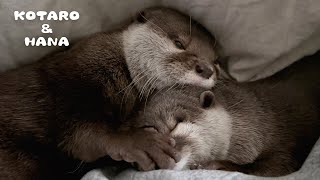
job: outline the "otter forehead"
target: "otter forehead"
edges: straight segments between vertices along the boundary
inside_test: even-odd
[[[125,29],[123,35],[123,43],[125,58],[132,78],[136,86],[142,94],[146,95],[150,93],[151,89],[160,89],[167,86],[172,86],[176,84],[190,84],[202,87],[209,88],[213,87],[217,78],[219,69],[217,64],[215,64],[217,55],[214,49],[215,41],[212,35],[200,25],[190,19],[189,17],[170,9],[160,8],[154,8],[146,10],[139,14],[137,20]]]
[[[216,43],[214,38],[209,31],[196,21],[192,20],[190,16],[187,16],[177,11],[171,9],[163,8],[152,8],[149,16],[154,17],[149,19],[150,23],[147,25],[160,33],[165,33],[170,39],[180,38],[189,42],[185,43],[192,43],[190,47],[191,48],[203,53],[212,53],[213,56],[215,51],[212,51]],[[199,46],[204,46],[200,49]],[[197,38],[191,38],[195,36]]]

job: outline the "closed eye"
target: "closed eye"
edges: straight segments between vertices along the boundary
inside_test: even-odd
[[[138,127],[140,128],[150,132],[159,132],[159,130],[154,126],[145,125],[145,126]]]
[[[181,41],[177,40],[175,40],[174,43],[177,48],[183,50],[185,50],[185,48]]]

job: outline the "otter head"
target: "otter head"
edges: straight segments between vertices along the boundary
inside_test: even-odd
[[[164,93],[152,97],[144,111],[140,113],[139,117],[135,120],[134,125],[143,128],[152,128],[160,133],[169,134],[176,140],[176,148],[182,152],[182,160],[177,164],[176,169],[186,168],[191,165],[200,163],[204,163],[211,160],[222,160],[227,157],[231,135],[231,128],[232,128],[230,116],[219,101],[219,97],[215,97],[212,91],[206,91],[205,89],[197,87],[187,87],[181,90],[170,90]]]
[[[164,87],[185,84],[193,85],[205,88],[210,88],[214,86],[219,72],[215,47],[216,42],[212,35],[203,27],[188,17],[174,10],[163,8],[151,8],[143,11],[138,14],[135,21],[124,31],[123,42],[126,61],[134,83],[140,91],[147,89],[160,89]]]

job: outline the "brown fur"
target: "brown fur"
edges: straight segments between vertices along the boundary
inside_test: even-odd
[[[123,88],[130,83],[130,77],[120,49],[121,42],[117,38],[118,32],[108,34],[100,33],[78,44],[70,50],[50,56],[37,63],[1,74],[0,79],[1,86],[0,91],[0,141],[0,179],[18,179],[57,178],[53,174],[72,172],[78,166],[62,167],[67,156],[87,162],[92,162],[112,152],[113,145],[110,141],[110,134],[115,131],[120,119],[126,117],[119,117],[121,109],[127,113],[131,111],[135,102],[132,98],[135,91],[129,97],[125,107],[120,108],[120,96],[115,95]],[[119,46],[111,46],[110,43],[119,44]]]
[[[196,163],[195,167],[192,163],[193,168],[216,169],[234,171],[263,176],[281,176],[294,172],[300,168],[320,134],[320,75],[319,71],[320,65],[320,52],[314,55],[303,59],[271,77],[251,83],[237,83],[222,79],[212,91],[215,98],[209,96],[209,106],[204,104],[204,100],[199,100],[200,95],[206,90],[195,87],[188,87],[177,90],[173,89],[158,93],[152,97],[147,107],[144,111],[131,126],[146,127],[152,127],[160,132],[167,133],[174,132],[180,123],[189,123],[189,130],[194,124],[203,128],[200,138],[209,140],[217,138],[204,133],[204,129],[213,125],[201,119],[201,115],[206,111],[217,111],[216,107],[223,107],[231,117],[232,132],[226,157],[215,157],[215,152],[221,147],[211,147],[212,156],[202,157],[190,160]],[[194,157],[210,143],[199,146],[194,145],[199,139],[184,138],[176,135],[178,149],[190,145],[194,148],[192,152]],[[215,118],[208,122],[215,123]]]
[[[0,179],[56,179],[66,175],[68,171],[72,171],[78,168],[74,164],[80,161],[91,162],[108,155],[117,160],[124,160],[128,162],[137,162],[145,171],[154,164],[150,159],[154,160],[160,168],[169,168],[177,158],[169,138],[163,135],[152,132],[140,130],[123,131],[118,129],[119,125],[134,111],[135,105],[140,104],[136,99],[138,92],[135,86],[127,95],[122,90],[128,87],[132,80],[124,56],[122,40],[122,32],[127,26],[122,29],[111,32],[96,34],[79,42],[69,50],[48,56],[40,61],[0,75]],[[177,15],[174,11],[170,10],[172,16]],[[122,101],[125,94],[126,103]],[[133,23],[149,23],[136,21]]]
[[[186,70],[194,72],[197,64],[212,68],[194,74],[207,82],[212,83],[217,74],[215,46],[214,38],[201,26],[192,21],[186,16],[173,10],[164,8],[151,8],[138,15],[136,19],[123,27],[112,32],[98,33],[87,38],[74,45],[71,49],[50,55],[35,63],[1,74],[0,81],[0,179],[58,179],[69,174],[73,176],[79,168],[79,176],[87,170],[81,164],[95,161],[108,155],[115,160],[123,160],[129,162],[136,162],[144,170],[149,170],[157,166],[161,168],[169,168],[179,159],[172,145],[172,140],[167,136],[153,132],[136,129],[125,130],[119,127],[140,105],[140,100],[144,101],[153,88],[162,88],[167,85],[175,85]],[[125,49],[127,40],[124,34],[129,35],[135,27],[147,27],[148,32],[157,32],[156,36],[165,39],[166,44],[161,44],[145,34],[137,41],[146,47],[141,49],[133,48]],[[154,52],[160,51],[159,45],[171,47],[170,52],[178,52],[168,59],[162,54],[153,56]],[[177,74],[171,73],[156,77],[154,70],[160,67],[170,72],[179,71]],[[152,58],[160,58],[163,63],[159,66],[147,66]],[[174,44],[176,39],[183,41],[184,49],[177,50]],[[146,70],[143,79],[138,83],[136,75]],[[136,98],[143,89],[141,100]],[[186,62],[187,57],[192,60]],[[193,34],[190,36],[190,27]],[[146,54],[151,56],[146,58]]]

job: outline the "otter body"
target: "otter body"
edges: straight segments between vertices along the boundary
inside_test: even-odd
[[[0,137],[1,141],[0,150],[0,179],[37,179],[58,178],[77,168],[78,164],[73,164],[72,158],[89,163],[109,154],[114,143],[110,142],[111,134],[116,134],[117,127],[122,119],[121,114],[128,113],[133,109],[134,104],[135,88],[127,98],[127,103],[120,108],[121,94],[117,95],[121,88],[125,88],[130,82],[130,74],[127,68],[124,56],[121,52],[121,35],[117,32],[107,34],[98,34],[77,44],[70,50],[51,55],[35,63],[4,73],[0,75],[0,126],[1,130]],[[100,61],[109,61],[104,64]],[[66,167],[66,162],[70,162]]]
[[[259,81],[247,83],[237,83],[222,79],[211,91],[206,91],[202,88],[192,87],[160,93],[151,98],[148,106],[153,108],[146,108],[145,113],[139,116],[135,126],[153,128],[162,133],[169,133],[176,141],[177,147],[182,153],[182,160],[176,164],[175,169],[189,168],[194,169],[210,169],[234,171],[263,176],[282,176],[293,172],[299,169],[320,135],[320,82],[319,78],[320,58],[320,53],[303,59],[271,77]]]
[[[169,138],[163,135],[152,132],[135,129],[128,131],[120,130],[121,123],[127,120],[134,111],[154,90],[169,86],[193,84],[208,88],[212,87],[216,80],[218,72],[216,62],[215,43],[213,37],[201,26],[193,21],[188,17],[171,9],[159,8],[151,8],[140,13],[132,23],[112,32],[98,33],[79,42],[68,50],[50,55],[35,63],[0,74],[0,179],[56,179],[77,169],[77,165],[70,169],[66,169],[67,162],[93,162],[102,157],[109,156],[115,160],[121,160],[138,163],[143,170],[156,165],[161,168],[168,168],[174,164],[177,156]]]

